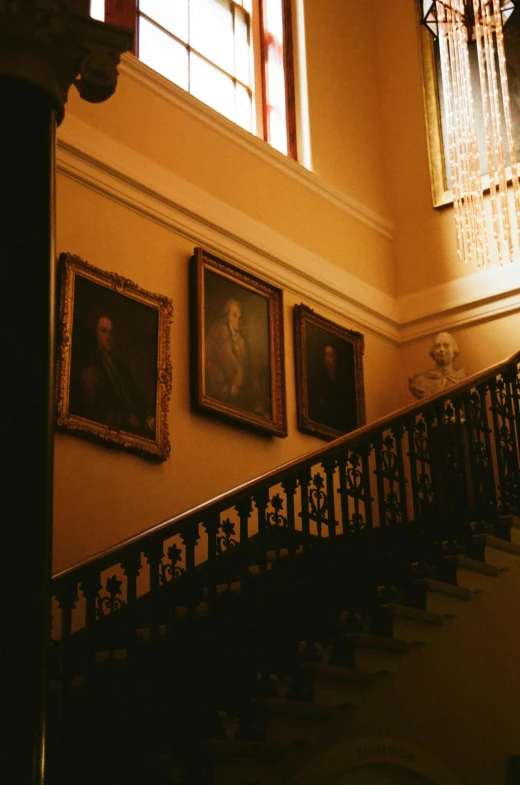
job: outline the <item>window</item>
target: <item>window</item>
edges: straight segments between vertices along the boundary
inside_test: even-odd
[[[292,63],[292,30],[289,0],[91,0],[91,13],[93,17],[136,29],[136,53],[140,60],[171,81],[245,129],[259,136],[280,152],[296,158],[294,79]]]
[[[421,26],[421,38],[423,65],[425,103],[434,201],[434,206],[441,206],[452,201],[450,169],[449,165],[448,132],[443,100],[443,88],[440,64],[439,45],[426,28]],[[517,159],[520,163],[520,6],[512,11],[504,28],[504,42],[510,98],[510,108]],[[486,146],[481,96],[478,73],[478,62],[475,41],[470,39],[469,46],[470,72],[472,77],[474,105],[481,172],[487,174]],[[489,185],[484,176],[484,186]]]

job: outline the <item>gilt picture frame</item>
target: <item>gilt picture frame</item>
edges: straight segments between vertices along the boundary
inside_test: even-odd
[[[191,261],[193,362],[191,386],[193,408],[198,411],[255,431],[280,437],[287,437],[283,317],[283,293],[279,288],[200,248],[196,248]]]
[[[57,427],[73,434],[127,450],[153,460],[165,461],[170,453],[168,419],[172,380],[172,369],[170,355],[170,333],[173,310],[172,301],[164,296],[146,291],[132,281],[115,273],[101,270],[73,254],[61,253],[59,261],[61,283],[60,300],[60,327],[57,357]]]
[[[364,338],[361,333],[345,328],[323,317],[304,304],[299,304],[294,309],[295,359],[298,427],[300,431],[331,441],[366,424],[363,364]]]

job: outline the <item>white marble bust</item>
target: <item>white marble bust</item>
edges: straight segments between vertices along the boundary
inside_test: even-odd
[[[467,375],[463,367],[456,370],[453,366],[453,362],[460,352],[458,345],[454,338],[448,332],[441,332],[435,338],[429,353],[435,363],[432,367],[415,374],[409,378],[409,389],[416,398],[420,399],[439,392],[465,379]]]

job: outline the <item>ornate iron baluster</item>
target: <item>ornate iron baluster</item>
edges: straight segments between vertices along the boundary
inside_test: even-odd
[[[421,518],[420,492],[418,465],[419,456],[416,448],[417,432],[418,425],[414,414],[406,419],[405,427],[408,433],[408,453],[410,469],[410,473],[412,492],[412,499],[414,518],[415,521],[419,521]],[[424,422],[420,422],[422,428],[426,428]]]
[[[302,542],[304,550],[308,549],[310,542],[309,507],[309,487],[311,476],[310,468],[306,468],[298,474],[298,480],[300,488],[300,496],[301,510],[300,515],[302,522]]]
[[[359,454],[350,451],[346,469],[347,494],[352,498],[353,506],[352,516],[349,521],[349,530],[353,532],[361,532],[365,527],[365,520],[360,508],[360,502],[365,500],[363,489],[363,473],[360,469],[361,460]]]
[[[153,644],[157,640],[159,633],[159,626],[163,609],[161,601],[160,586],[160,573],[163,556],[163,542],[160,540],[156,540],[147,544],[143,554],[149,567],[150,619],[150,635]]]
[[[383,438],[379,438],[376,450],[376,471],[378,490],[378,498],[380,518],[382,525],[394,526],[406,520],[406,509],[405,498],[400,494],[401,482],[400,471],[403,465],[401,453],[401,461],[395,444],[400,440],[402,432],[402,426],[397,426],[395,434],[393,430]]]
[[[190,627],[193,620],[195,609],[199,601],[195,578],[195,551],[199,538],[199,524],[192,521],[189,521],[182,526],[180,534],[185,547],[186,569],[186,573],[184,582],[186,593],[186,602]]]
[[[357,517],[362,523],[362,519],[359,506],[361,500],[364,506],[365,527],[369,532],[373,527],[373,514],[372,509],[373,497],[371,492],[370,456],[372,449],[372,445],[369,440],[358,445],[357,450],[357,454],[361,457],[362,471],[359,484],[360,488],[359,494],[355,496],[355,513]]]
[[[89,571],[82,580],[80,587],[86,602],[85,624],[86,630],[86,637],[84,675],[87,681],[90,679],[93,664],[97,638],[97,605],[99,594],[102,588],[100,578],[100,571],[95,569]]]
[[[218,534],[220,527],[220,516],[217,512],[206,517],[202,524],[207,536],[207,546],[208,560],[207,564],[208,582],[207,586],[209,606],[213,614],[215,612],[216,602],[217,572],[216,565],[216,561],[218,550]]]
[[[507,385],[502,374],[494,380],[490,385],[492,403],[491,407],[497,465],[499,480],[498,488],[500,493],[499,502],[499,508],[502,512],[506,512],[517,507],[518,503],[519,482],[518,451],[515,434],[511,427],[512,417],[512,396],[508,394]]]
[[[282,513],[283,507],[283,500],[277,492],[270,500],[273,512],[269,512],[266,517],[267,526],[275,547],[276,558],[280,559],[280,549],[286,545],[287,519]]]
[[[339,487],[338,492],[340,496],[341,512],[341,518],[342,534],[346,536],[350,531],[349,498],[347,490],[347,471],[346,467],[349,453],[348,454],[348,449],[344,448],[336,460],[339,476]]]
[[[478,529],[486,522],[495,517],[496,501],[495,482],[491,457],[489,430],[487,423],[486,399],[487,385],[483,384],[463,395],[467,441],[466,461],[467,475],[467,489],[470,509],[475,520]]]
[[[406,496],[406,486],[408,482],[405,476],[405,469],[403,453],[403,440],[405,433],[404,423],[401,423],[393,428],[392,432],[395,438],[396,446],[396,462],[397,482],[399,489],[399,502],[402,513],[400,522],[404,524],[408,523],[408,514]]]
[[[281,483],[286,497],[287,514],[288,544],[288,551],[289,555],[293,555],[297,549],[297,545],[295,535],[295,517],[294,498],[297,486],[297,481],[294,475],[284,479]]]
[[[257,490],[253,496],[254,503],[257,508],[258,524],[258,543],[259,551],[257,555],[260,573],[264,575],[267,570],[268,529],[266,517],[266,511],[269,500],[269,489],[264,487]]]
[[[240,543],[240,547],[238,551],[239,561],[239,570],[241,577],[241,584],[243,590],[248,584],[250,578],[249,565],[249,561],[250,557],[249,552],[249,519],[252,512],[252,499],[248,496],[237,504],[235,508],[239,517]]]
[[[328,502],[327,495],[323,490],[325,482],[321,473],[317,472],[312,477],[312,486],[309,491],[309,520],[313,520],[317,525],[317,536],[321,539],[322,531],[322,523],[325,522],[328,509]]]
[[[121,561],[123,572],[127,580],[126,592],[127,596],[127,630],[129,653],[130,657],[132,656],[136,640],[137,624],[137,578],[142,567],[141,562],[141,554],[139,549],[124,556]]]
[[[322,463],[323,470],[325,471],[326,477],[327,499],[327,524],[329,537],[335,536],[337,524],[335,517],[335,503],[334,480],[336,464],[336,458],[327,458]]]

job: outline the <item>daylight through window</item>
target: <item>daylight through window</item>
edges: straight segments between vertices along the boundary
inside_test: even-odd
[[[136,54],[142,62],[243,128],[263,138],[278,151],[296,158],[290,0],[91,0],[91,13],[93,17],[124,26],[134,25],[136,32]]]

